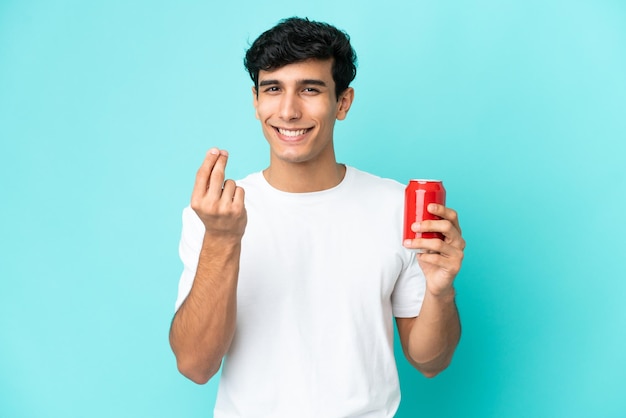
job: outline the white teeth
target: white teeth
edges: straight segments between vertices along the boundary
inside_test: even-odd
[[[296,137],[305,134],[308,130],[309,129],[293,130],[288,130],[280,128],[278,128],[279,133],[285,136],[294,137]]]

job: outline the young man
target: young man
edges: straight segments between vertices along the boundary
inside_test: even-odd
[[[443,219],[414,225],[414,230],[442,232],[444,239],[417,239],[402,243],[403,184],[380,178],[336,162],[332,135],[335,121],[346,118],[355,94],[349,85],[356,73],[356,57],[346,34],[327,24],[294,18],[288,19],[261,35],[247,52],[245,63],[254,83],[252,91],[255,110],[270,148],[270,166],[237,182],[223,179],[229,153],[212,148],[197,173],[190,206],[184,210],[180,253],[184,266],[170,339],[180,372],[197,383],[205,383],[218,371],[224,359],[214,417],[392,417],[399,406],[400,394],[393,347],[395,317],[404,353],[411,364],[430,378],[448,366],[461,334],[453,282],[462,262],[464,245],[455,210],[434,204],[429,210]],[[416,255],[415,248],[426,251]]]

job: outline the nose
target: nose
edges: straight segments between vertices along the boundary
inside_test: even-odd
[[[283,94],[280,105],[280,110],[279,114],[281,118],[286,121],[290,121],[298,119],[302,116],[300,111],[297,97],[291,94]]]

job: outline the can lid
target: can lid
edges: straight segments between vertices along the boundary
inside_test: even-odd
[[[432,182],[436,182],[441,183],[442,181],[443,180],[435,179],[411,179],[410,181],[414,182],[425,183]]]

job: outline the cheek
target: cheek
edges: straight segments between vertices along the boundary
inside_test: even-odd
[[[266,111],[270,110],[272,111],[276,110],[276,108],[280,106],[281,100],[281,96],[277,94],[273,95],[269,94],[261,94],[257,102],[257,107]]]
[[[336,114],[333,112],[323,112],[325,113],[320,113],[317,118],[326,128],[332,128],[336,120]]]
[[[256,117],[261,121],[265,121],[271,117],[274,113],[275,107],[272,103],[267,101],[263,101],[263,102],[258,104],[256,108]]]
[[[263,105],[259,104],[258,103],[255,107],[255,112],[256,118],[260,120],[262,119],[264,114],[264,110]]]
[[[319,120],[330,121],[334,121],[336,118],[338,112],[338,108],[337,104],[333,102],[331,103],[325,102],[310,111],[314,112]]]

